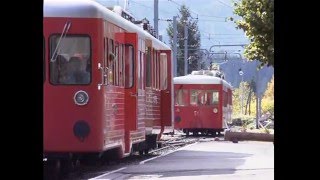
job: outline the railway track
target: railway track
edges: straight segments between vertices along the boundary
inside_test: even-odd
[[[142,156],[137,152],[128,157],[122,159],[116,160],[112,160],[101,162],[99,162],[94,165],[89,165],[91,166],[86,165],[78,164],[67,176],[62,178],[62,180],[86,180],[100,175],[128,165],[138,164],[143,161],[159,156],[161,156],[176,150],[184,146],[201,141],[208,138],[202,136],[188,137],[187,138],[181,134],[177,134],[175,135],[164,135],[163,138],[164,140],[160,141],[159,143],[161,147],[156,149],[153,149],[149,151],[148,155],[144,155]],[[44,178],[45,180],[54,179],[51,174]]]
[[[97,161],[97,163],[90,165],[86,165],[79,163],[66,175],[56,174],[57,172],[52,169],[48,169],[47,164],[44,164],[44,180],[82,180],[86,179],[86,180],[108,172],[122,167],[134,164],[139,164],[139,162],[158,156],[168,153],[186,145],[192,143],[196,142],[196,139],[190,138],[186,138],[180,134],[176,135],[163,135],[163,140],[159,142],[159,148],[155,149],[151,149],[147,155],[140,156],[138,152],[132,154],[128,157],[122,159],[114,160]]]

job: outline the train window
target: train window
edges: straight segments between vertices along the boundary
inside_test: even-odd
[[[46,48],[44,47],[46,47],[45,44],[45,37],[43,37],[43,84],[45,82],[46,74],[46,70],[45,72],[46,67],[45,58],[46,53],[45,52]]]
[[[228,104],[231,105],[232,105],[232,92],[230,91],[228,91],[228,98],[229,96],[228,101],[229,101]]]
[[[126,45],[125,50],[125,88],[131,88],[133,86],[134,72],[134,49],[132,45]]]
[[[219,93],[220,92],[211,90],[209,91],[208,92],[208,96],[209,104],[212,105],[218,105],[219,101]]]
[[[117,86],[119,86],[119,47],[118,42],[115,42],[115,59],[113,63],[114,80],[115,83],[113,83]]]
[[[156,52],[156,62],[155,60],[156,64],[156,72],[155,70],[156,76],[156,89],[160,89],[159,84],[159,78],[160,80],[159,76],[160,72],[158,71],[160,70],[159,63],[159,54],[160,53]]]
[[[165,53],[161,53],[160,56],[160,70],[161,68],[160,75],[160,89],[163,90],[167,89],[167,77],[168,79],[167,72],[168,74],[167,65],[167,54]]]
[[[124,52],[123,44],[120,44],[119,47],[119,84],[122,88],[124,86],[124,82],[123,77],[124,79],[123,74],[123,57],[124,53],[123,50]]]
[[[141,89],[142,84],[141,79],[141,60],[140,51],[138,51],[137,56],[138,54],[137,61],[138,59],[137,64],[137,73],[138,71],[137,76],[138,74],[137,78],[137,82],[136,80],[138,89]]]
[[[153,52],[152,67],[152,88],[154,88],[155,90],[156,86],[156,52],[153,48]]]
[[[188,91],[186,90],[180,89],[176,91],[175,94],[175,104],[179,106],[183,106],[187,105],[187,103]]]
[[[106,67],[108,67],[108,51],[109,53],[108,48],[108,38],[105,38],[104,41],[104,60],[103,65],[104,69]],[[108,80],[107,76],[103,76],[103,82],[104,84],[108,84]]]
[[[226,107],[227,107],[228,101],[228,93],[223,91],[223,106]]]
[[[198,104],[198,90],[190,90],[190,105],[194,105],[197,106]]]
[[[207,105],[208,103],[208,95],[206,91],[204,90],[198,90],[197,100],[197,104],[200,105]]]
[[[217,91],[207,90],[191,90],[190,97],[190,105],[194,105],[196,106],[200,105],[203,106],[210,105],[214,105],[218,104],[218,99],[219,95]]]
[[[114,43],[112,39],[109,39],[108,46],[108,59],[107,63],[108,69],[108,84],[109,84],[113,85],[115,81],[114,80],[114,68],[115,56],[114,47]]]
[[[144,53],[140,51],[140,59],[139,57],[140,61],[140,68],[139,72],[140,76],[140,89],[144,89],[143,90],[145,89],[144,86],[145,81],[144,83],[144,77],[143,75],[145,70],[144,65]]]
[[[56,60],[50,62],[50,83],[57,85],[80,85],[89,84],[91,81],[91,49],[90,40],[89,36],[81,35],[83,36],[75,35],[69,35],[61,40],[58,51]],[[52,35],[50,38],[50,56],[52,57],[55,50],[59,42],[61,35]]]
[[[151,73],[152,71],[151,56],[151,49],[152,48],[148,47],[146,56],[146,87],[151,87],[151,83],[152,77]]]

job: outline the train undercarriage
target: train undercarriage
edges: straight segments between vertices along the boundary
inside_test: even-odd
[[[208,135],[215,136],[219,136],[222,134],[220,133],[224,131],[224,129],[219,129],[203,128],[184,128],[186,129],[182,129],[184,133],[185,133],[187,137],[188,136],[189,136],[191,132],[193,136],[196,136],[202,134],[200,135],[210,136]]]

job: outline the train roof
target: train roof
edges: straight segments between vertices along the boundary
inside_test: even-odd
[[[97,2],[93,0],[44,0],[44,8],[43,17],[63,17],[86,18],[101,18],[110,22],[124,29],[128,32],[137,32],[141,36],[145,38],[151,39],[153,43],[152,46],[158,49],[165,50],[171,50],[169,46],[157,39],[147,32],[140,27],[125,19],[120,16]]]
[[[222,84],[227,87],[232,88],[232,87],[229,83],[222,79],[218,77],[203,75],[194,75],[190,74],[185,76],[175,77],[173,78],[174,84]]]

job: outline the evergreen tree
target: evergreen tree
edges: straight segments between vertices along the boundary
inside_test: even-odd
[[[200,33],[198,29],[198,20],[192,17],[189,9],[184,5],[182,5],[179,10],[180,15],[179,13],[178,17],[180,17],[177,22],[177,67],[178,65],[177,72],[177,76],[181,76],[184,75],[184,28],[186,24],[188,27],[188,48],[187,46],[188,52],[188,74],[189,74],[194,70],[198,70],[202,68],[203,64],[204,63],[200,60],[202,59],[202,55],[200,52]],[[173,24],[174,23],[170,22],[168,27],[167,30],[168,35],[170,39],[170,44],[172,48],[173,46]]]

